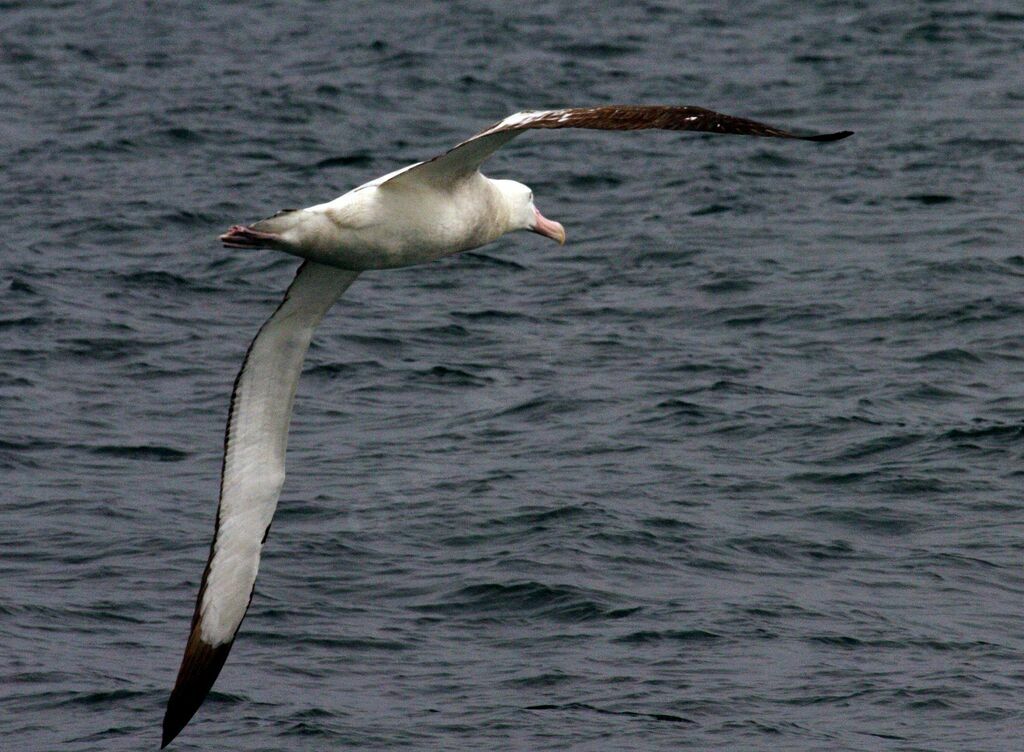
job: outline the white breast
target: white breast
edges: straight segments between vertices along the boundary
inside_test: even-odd
[[[285,237],[295,245],[293,253],[324,264],[354,270],[392,268],[422,263],[480,246],[495,240],[507,229],[507,214],[488,179],[477,173],[453,185],[442,187],[420,183],[383,187],[372,181],[332,201],[303,209],[303,220]]]

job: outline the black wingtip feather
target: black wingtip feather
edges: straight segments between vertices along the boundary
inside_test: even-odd
[[[210,690],[225,662],[233,642],[215,646],[205,643],[198,635],[198,630],[193,630],[188,643],[174,688],[170,696],[163,722],[161,749],[167,746],[180,732],[195,714]]]
[[[829,142],[844,139],[854,134],[854,131],[842,131],[833,133],[801,137],[806,140],[821,142]]]

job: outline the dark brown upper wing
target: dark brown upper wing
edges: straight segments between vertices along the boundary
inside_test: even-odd
[[[377,185],[399,185],[412,181],[447,182],[473,172],[492,154],[517,135],[527,130],[574,128],[606,130],[644,130],[651,129],[705,132],[820,141],[835,141],[852,135],[851,130],[822,134],[801,135],[752,120],[732,116],[693,106],[647,105],[610,105],[596,107],[515,113],[439,156],[398,173]]]

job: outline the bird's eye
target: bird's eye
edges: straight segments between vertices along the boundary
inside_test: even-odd
[[[533,200],[533,194],[531,190],[529,193],[529,201],[532,202]]]

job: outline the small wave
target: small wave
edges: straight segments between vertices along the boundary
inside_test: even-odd
[[[810,559],[815,561],[828,560],[849,559],[853,553],[852,546],[842,541],[835,541],[827,544],[811,541],[794,540],[779,536],[768,537],[764,536],[751,536],[753,537],[733,538],[725,543],[728,548],[764,557],[786,561],[801,559]]]
[[[969,351],[959,348],[947,348],[929,352],[914,359],[921,363],[940,362],[963,363],[969,363],[973,364],[982,363],[983,359]]]
[[[313,166],[318,169],[322,169],[341,166],[357,166],[359,167],[368,166],[373,163],[373,158],[368,154],[362,152],[358,152],[347,155],[342,155],[326,158],[319,161]]]
[[[478,311],[452,311],[451,314],[454,318],[460,318],[472,321],[498,321],[513,320],[527,318],[524,314],[512,311],[493,309],[486,309]]]
[[[159,218],[162,223],[172,224],[192,228],[201,227],[218,226],[223,222],[223,218],[218,214],[198,212],[188,210],[180,209],[175,211],[163,213]]]
[[[0,387],[30,387],[35,383],[23,377],[0,373]]]
[[[591,512],[586,506],[571,504],[552,509],[504,516],[500,519],[502,524],[537,526],[553,521],[579,518],[587,515]]]
[[[515,261],[479,251],[473,251],[460,254],[461,259],[469,259],[482,265],[490,265],[520,270],[525,270],[527,267]]]
[[[672,629],[668,630],[647,630],[634,632],[610,639],[614,643],[635,645],[665,642],[679,642],[683,643],[702,642],[711,642],[721,639],[721,635],[701,629],[691,629],[685,630]]]
[[[123,274],[119,275],[123,281],[133,286],[144,286],[159,289],[183,289],[191,286],[192,282],[184,277],[164,271],[143,271]]]
[[[667,517],[650,517],[641,520],[642,524],[646,527],[661,531],[694,531],[699,529],[698,525],[690,522]]]
[[[593,592],[566,585],[551,586],[536,582],[524,582],[512,584],[488,583],[464,587],[448,595],[442,602],[417,606],[420,611],[453,615],[476,614],[480,615],[513,614],[518,617],[529,616],[541,617],[563,622],[576,622],[604,619],[622,618],[636,612],[639,608],[614,608],[603,602],[604,598]]]
[[[188,459],[189,453],[168,447],[153,445],[104,445],[106,446],[93,447],[89,449],[90,453],[101,456],[114,457],[137,460],[167,462],[176,462]]]
[[[691,425],[695,423],[702,423],[725,417],[720,411],[688,400],[673,398],[659,403],[655,406],[656,414],[650,417],[644,418],[641,422],[647,424],[668,422],[674,424],[682,424]]]
[[[0,438],[0,450],[10,450],[20,452],[39,450],[47,451],[62,447],[62,443],[54,441],[37,439],[32,439],[21,441]]]
[[[147,692],[124,689],[106,691],[78,692],[57,704],[58,706],[81,705],[87,706],[121,704],[128,700],[144,698],[148,696]]]
[[[402,340],[396,337],[391,337],[383,335],[364,335],[348,333],[343,335],[344,340],[373,349],[381,349],[390,351],[400,349],[404,344]]]
[[[760,150],[748,157],[748,161],[752,163],[769,167],[784,167],[793,166],[799,164],[799,160],[795,158],[787,156],[782,151],[774,151]]]
[[[567,180],[569,187],[582,189],[613,188],[619,186],[623,181],[619,178],[610,174],[593,173],[591,174],[574,174]]]
[[[872,487],[874,491],[897,497],[902,496],[927,495],[931,496],[936,494],[951,493],[957,490],[956,486],[934,477],[909,476],[887,479],[880,479],[873,483]]]
[[[29,315],[16,318],[8,319],[0,319],[0,330],[7,329],[21,329],[46,323],[46,318],[39,316]]]
[[[699,285],[699,289],[703,291],[716,294],[738,292],[745,292],[755,288],[760,284],[756,281],[748,278],[734,277],[721,277],[711,282]]]
[[[164,130],[162,134],[173,141],[181,143],[198,143],[204,140],[202,135],[196,131],[187,127],[181,126],[176,126]]]
[[[371,371],[377,370],[382,368],[382,364],[378,361],[370,359],[369,360],[340,362],[332,362],[315,365],[304,370],[304,374],[330,377],[357,373],[364,370]]]
[[[536,397],[522,402],[495,413],[493,417],[498,418],[502,417],[515,416],[528,420],[541,420],[560,413],[568,412],[573,408],[567,400],[542,397]]]
[[[29,283],[15,276],[11,281],[9,288],[12,292],[17,292],[37,295],[39,294],[36,289],[32,287]]]
[[[450,386],[485,386],[495,381],[491,377],[479,376],[470,372],[457,368],[438,365],[433,367],[428,370],[416,372],[418,380],[430,383],[444,384]]]
[[[392,640],[367,637],[360,637],[336,638],[320,636],[308,636],[303,639],[304,644],[317,647],[327,648],[332,652],[336,650],[367,651],[378,651],[393,652],[407,650],[412,646],[408,643]]]
[[[954,196],[943,194],[911,194],[904,197],[907,201],[914,201],[927,206],[945,204],[950,203],[956,200]]]
[[[574,680],[578,677],[556,672],[545,672],[543,673],[509,680],[505,682],[507,686],[518,688],[542,688],[558,686]]]
[[[995,425],[983,428],[973,429],[952,429],[942,434],[942,438],[955,440],[964,439],[976,439],[991,438],[1015,441],[1024,438],[1024,426],[1016,425]]]
[[[825,485],[846,485],[854,483],[858,483],[873,476],[873,472],[869,471],[825,472],[815,471],[817,472],[810,472],[798,473],[788,476],[787,480],[795,482],[807,482]]]
[[[937,652],[987,652],[999,646],[980,640],[943,640],[932,638],[861,638],[843,634],[823,634],[807,636],[806,641],[847,649],[863,649],[904,650],[908,648],[921,648]]]
[[[914,530],[921,524],[921,520],[900,514],[891,507],[825,507],[819,506],[806,511],[806,516],[865,531],[897,535],[904,535]]]
[[[629,45],[604,42],[578,42],[565,45],[564,51],[577,58],[588,57],[597,57],[601,58],[616,57],[633,53],[639,52],[641,48],[635,45]]]
[[[945,389],[929,383],[918,383],[905,390],[900,396],[902,399],[932,402],[943,402],[960,399],[964,396],[956,391]]]
[[[523,709],[530,710],[584,710],[607,715],[615,715],[678,723],[696,723],[692,720],[678,715],[664,713],[655,713],[625,710],[615,710],[598,707],[591,704],[580,702],[572,702],[563,704],[540,704],[528,706]]]
[[[111,361],[138,355],[147,348],[142,342],[134,342],[123,338],[97,337],[81,337],[67,340],[63,342],[65,352],[75,356],[94,359],[100,361]]]
[[[898,449],[902,449],[912,445],[924,438],[922,434],[889,434],[852,445],[840,453],[832,459],[842,462],[863,459]]]
[[[735,207],[727,204],[717,203],[712,203],[699,208],[695,209],[690,212],[690,216],[698,217],[718,214],[733,211]]]

